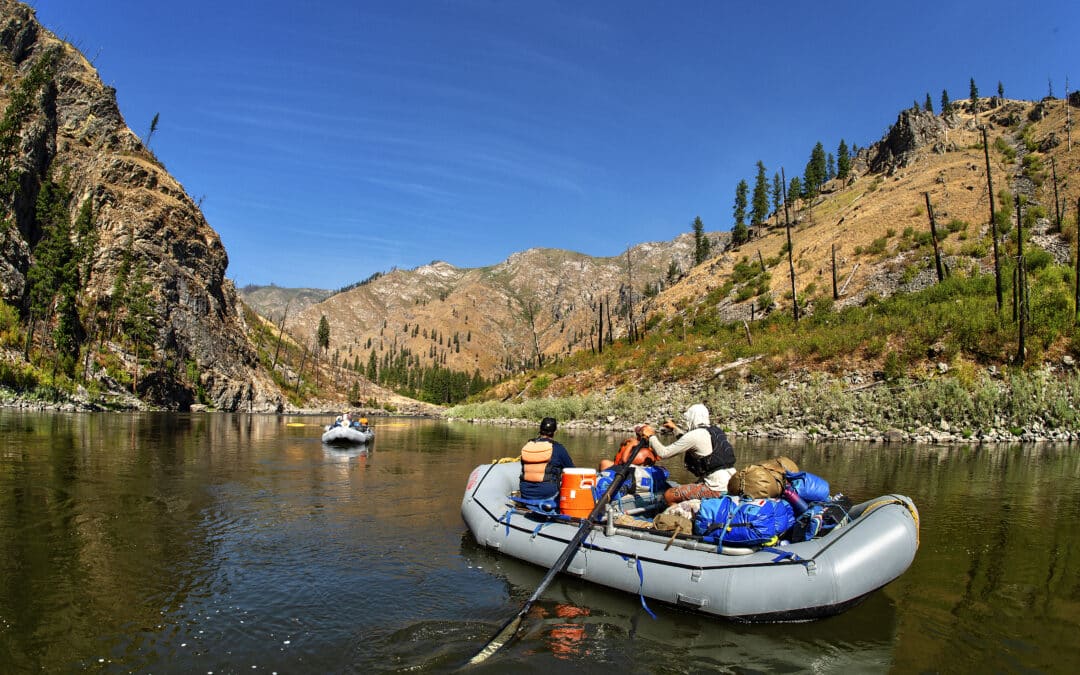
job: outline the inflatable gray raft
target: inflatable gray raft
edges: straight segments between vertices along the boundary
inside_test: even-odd
[[[367,430],[362,430],[351,427],[347,427],[339,425],[332,425],[327,427],[322,436],[322,442],[329,445],[355,445],[368,443],[374,436],[374,430],[369,427]]]
[[[782,543],[768,549],[723,549],[687,534],[673,538],[669,534],[605,523],[596,525],[566,567],[566,574],[658,601],[722,618],[743,621],[797,621],[815,619],[843,612],[901,575],[911,565],[919,542],[918,511],[910,499],[899,495],[887,495],[853,506],[847,521],[824,536],[800,543]],[[470,475],[462,503],[462,516],[477,543],[518,559],[545,567],[552,565],[578,531],[581,521],[550,518],[515,509],[508,496],[519,487],[520,462],[479,465]]]

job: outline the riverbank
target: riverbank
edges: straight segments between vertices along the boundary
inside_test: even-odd
[[[819,441],[952,444],[1062,442],[1080,441],[1080,377],[1075,370],[1046,367],[1040,370],[1012,373],[990,370],[978,373],[941,374],[925,379],[876,380],[874,374],[850,373],[840,378],[818,373],[800,373],[770,386],[762,382],[741,382],[732,386],[665,384],[638,391],[626,388],[584,396],[532,399],[514,403],[488,401],[457,406],[446,411],[447,419],[479,423],[530,427],[545,415],[557,418],[561,427],[631,432],[634,425],[643,421],[657,425],[669,417],[681,423],[683,411],[692,403],[704,402],[712,412],[712,421],[734,436]]]

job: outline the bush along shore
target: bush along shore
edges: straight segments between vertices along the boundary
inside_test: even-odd
[[[758,383],[739,383],[734,386],[657,385],[641,389],[622,388],[600,394],[506,402],[467,403],[446,410],[447,419],[519,426],[532,425],[545,416],[555,417],[564,428],[630,431],[637,422],[657,424],[670,417],[681,424],[683,411],[692,403],[703,402],[710,408],[712,422],[735,436],[794,439],[908,443],[961,443],[1080,442],[1080,375],[1072,368],[1061,370],[1045,367],[1037,370],[952,373],[921,379],[901,378],[889,381],[855,373],[842,377],[806,373],[780,382],[770,388]]]

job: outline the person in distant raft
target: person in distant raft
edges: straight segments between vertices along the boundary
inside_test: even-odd
[[[685,421],[689,430],[685,432],[669,420],[662,425],[675,433],[677,440],[665,447],[656,436],[655,431],[649,424],[639,424],[634,428],[639,438],[648,439],[650,447],[662,459],[682,453],[686,468],[697,478],[697,482],[670,488],[664,494],[665,501],[669,505],[692,499],[719,497],[725,495],[728,482],[735,472],[735,457],[733,448],[724,433],[719,427],[710,425],[709,412],[705,404],[693,404],[685,411]]]
[[[548,417],[541,420],[538,437],[526,443],[521,451],[522,470],[519,489],[521,497],[527,499],[547,499],[559,495],[562,472],[564,468],[573,468],[574,464],[565,447],[553,439],[558,424],[554,418]]]

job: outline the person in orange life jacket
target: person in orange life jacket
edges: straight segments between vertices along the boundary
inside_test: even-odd
[[[552,438],[558,426],[554,418],[546,417],[540,422],[540,436],[526,443],[521,452],[522,470],[519,489],[521,497],[527,499],[546,499],[559,495],[562,471],[566,468],[573,468],[574,464],[566,449]]]
[[[617,465],[626,464],[634,448],[639,442],[639,438],[628,438],[623,441],[614,459],[604,459],[600,460],[598,470],[603,471]],[[657,463],[658,458],[649,446],[641,449],[635,457],[633,464],[640,466],[651,466]]]
[[[658,439],[652,427],[647,424],[636,425],[635,431],[640,438],[648,438],[651,449],[662,459],[682,453],[686,468],[697,478],[697,482],[670,488],[664,494],[665,501],[669,505],[692,499],[699,499],[724,496],[728,482],[735,472],[735,460],[734,451],[724,432],[718,427],[710,425],[709,412],[705,404],[693,404],[685,411],[685,420],[689,430],[685,432],[669,420],[663,425],[676,434],[678,440],[666,446]]]

